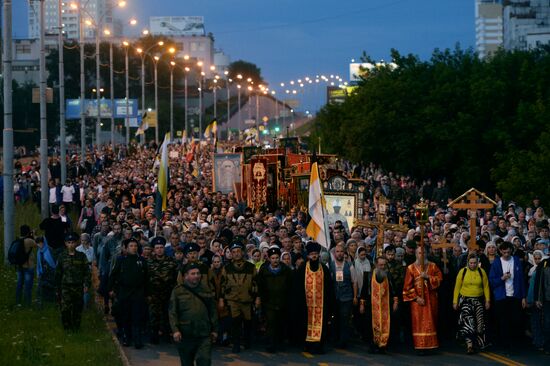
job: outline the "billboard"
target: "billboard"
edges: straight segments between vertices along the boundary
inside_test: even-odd
[[[352,81],[357,81],[361,80],[361,76],[366,76],[367,72],[374,67],[374,65],[370,63],[350,63],[349,72],[350,70],[350,75],[349,80]]]
[[[204,17],[200,16],[167,16],[165,17],[149,17],[149,26],[151,34],[155,35],[176,36],[205,36]]]
[[[126,99],[114,99],[114,109],[110,99],[100,99],[100,114],[101,118],[111,118],[114,111],[114,118],[126,118]],[[80,119],[80,99],[66,99],[66,119]],[[94,118],[98,116],[97,99],[84,99],[84,112],[87,117]],[[138,116],[137,99],[128,99],[128,113],[130,118],[137,118]]]

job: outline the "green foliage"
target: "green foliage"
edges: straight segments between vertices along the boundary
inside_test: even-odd
[[[241,74],[245,80],[251,78],[253,83],[257,85],[262,83],[263,79],[261,75],[261,70],[258,66],[253,63],[241,60],[238,60],[231,63],[228,67],[229,77],[237,81],[237,75]]]
[[[122,364],[117,350],[107,329],[101,313],[93,307],[84,311],[81,331],[73,333],[65,332],[61,325],[59,309],[55,306],[47,306],[40,310],[34,302],[31,308],[15,306],[15,292],[16,280],[15,271],[13,267],[0,264],[0,321],[2,328],[0,335],[0,364],[17,366],[46,365],[58,366],[65,365],[81,365],[85,364],[96,365],[118,365]],[[24,222],[37,230],[41,218],[35,205],[27,205],[17,205],[15,219],[17,230]],[[3,264],[3,246],[0,245],[0,259]],[[0,234],[3,238],[3,226],[0,226]],[[33,291],[33,300],[36,292]]]
[[[395,70],[385,67],[375,69],[364,78],[351,96],[341,105],[327,105],[318,114],[310,140],[322,139],[323,152],[336,153],[355,161],[370,161],[380,164],[388,170],[411,175],[421,179],[447,177],[456,195],[473,186],[490,193],[500,191],[506,198],[529,202],[534,194],[538,194],[546,202],[550,201],[550,188],[544,183],[545,173],[550,167],[549,148],[550,138],[550,89],[547,84],[550,77],[550,53],[546,48],[527,52],[501,52],[486,60],[479,60],[474,52],[457,48],[453,50],[435,50],[430,60],[424,61],[413,55],[404,56],[392,49],[392,59],[399,66]]]

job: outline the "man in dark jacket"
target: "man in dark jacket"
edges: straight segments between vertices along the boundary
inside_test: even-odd
[[[258,293],[263,308],[265,312],[267,323],[268,346],[267,351],[271,353],[276,352],[284,335],[284,326],[286,322],[281,321],[280,314],[286,314],[288,308],[289,290],[291,285],[292,273],[289,267],[284,264],[280,263],[280,258],[281,252],[279,248],[269,248],[268,253],[269,263],[265,263],[260,269],[257,277]]]
[[[122,256],[118,257],[109,279],[109,283],[110,295],[115,297],[122,315],[123,333],[123,344],[128,347],[129,343],[128,337],[131,333],[136,350],[143,347],[142,334],[146,311],[146,297],[149,292],[149,279],[147,263],[138,253],[138,241],[134,238],[124,240],[123,245],[127,251],[126,256]]]
[[[211,365],[211,341],[217,338],[216,332],[218,324],[216,305],[213,292],[202,287],[201,280],[201,272],[197,263],[189,263],[183,267],[182,273],[183,277],[183,283],[177,285],[172,292],[170,300],[169,318],[174,340],[178,345],[178,352],[180,357],[181,365],[186,366],[198,365]]]

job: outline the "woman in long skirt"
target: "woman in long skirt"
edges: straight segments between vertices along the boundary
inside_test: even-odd
[[[484,349],[486,346],[486,316],[485,311],[490,308],[490,296],[488,278],[486,273],[479,265],[479,259],[475,253],[468,255],[468,266],[459,271],[456,280],[453,301],[453,308],[459,311],[459,327],[458,334],[466,343],[468,354],[472,354],[475,349]]]

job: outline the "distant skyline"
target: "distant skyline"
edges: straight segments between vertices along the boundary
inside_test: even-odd
[[[424,59],[429,58],[434,49],[454,48],[457,43],[463,48],[475,47],[474,0],[347,0],[340,2],[321,0],[189,0],[182,1],[168,0],[128,0],[128,7],[115,13],[118,18],[137,17],[139,24],[137,30],[147,27],[149,16],[188,15],[204,15],[206,32],[212,32],[215,38],[215,47],[227,53],[233,61],[241,59],[255,63],[261,68],[264,79],[272,86],[277,86],[282,82],[317,74],[337,74],[347,80],[349,76],[349,63],[351,59],[359,60],[363,51],[376,60],[388,60],[391,47],[404,54],[413,53]],[[14,38],[23,38],[27,36],[27,14],[28,0],[14,1]],[[300,110],[312,108],[322,102],[313,100],[325,97],[323,90],[306,94],[307,103]]]

